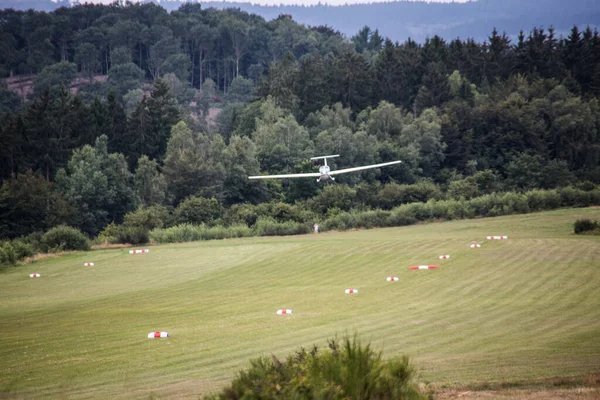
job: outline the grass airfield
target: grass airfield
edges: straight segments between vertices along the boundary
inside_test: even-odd
[[[572,224],[578,218],[600,219],[600,208],[587,208],[483,219],[444,222],[404,227],[286,237],[253,238],[154,246],[149,254],[130,255],[127,248],[76,253],[4,270],[0,275],[0,398],[191,398],[220,389],[253,357],[274,354],[282,359],[300,346],[323,345],[331,336],[357,333],[387,357],[407,353],[420,371],[419,382],[439,386],[460,386],[478,382],[516,382],[524,380],[587,376],[600,370],[600,237],[573,235]],[[438,264],[438,270],[409,271],[409,265]],[[168,339],[147,339],[148,332],[168,331]],[[293,315],[276,316],[278,308],[293,308]],[[508,235],[508,240],[485,240],[486,235]],[[347,288],[358,288],[358,295],[343,294]],[[468,248],[472,240],[483,244],[479,249]],[[386,282],[386,276],[399,276],[399,282]],[[441,254],[450,254],[450,260],[438,260]],[[83,267],[84,262],[95,262],[95,267]],[[41,278],[28,278],[35,271]]]

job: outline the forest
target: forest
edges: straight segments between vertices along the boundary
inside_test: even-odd
[[[179,226],[195,238],[226,237],[214,229],[238,229],[232,235],[304,233],[318,220],[330,229],[395,225],[433,218],[459,218],[600,203],[600,103],[600,34],[594,29],[573,27],[565,37],[550,28],[525,27],[514,41],[491,26],[487,40],[430,38],[421,43],[410,40],[393,42],[367,26],[349,38],[328,26],[305,26],[284,13],[272,21],[237,9],[204,9],[200,4],[185,4],[170,13],[153,3],[115,3],[108,5],[83,4],[47,12],[6,10],[0,12],[0,167],[0,238],[40,238],[43,232],[69,225],[102,242],[178,241],[163,238]],[[248,175],[317,171],[309,157],[340,153],[333,166],[340,168],[402,159],[400,166],[346,175],[331,185],[317,185],[314,180],[248,181]]]

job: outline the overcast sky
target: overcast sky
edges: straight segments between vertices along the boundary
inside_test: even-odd
[[[282,4],[287,5],[312,5],[320,3],[325,4],[334,5],[338,5],[362,3],[388,2],[391,0],[229,0],[227,1],[248,3],[266,5],[278,5]],[[418,1],[437,2],[444,2],[448,3],[452,2],[463,3],[469,0],[420,0]],[[413,0],[407,0],[410,1],[415,1]],[[213,0],[218,1],[220,0]]]
[[[226,0],[226,1],[267,5],[277,6],[278,5],[314,5],[320,2],[321,4],[338,5],[361,3],[389,2],[395,0]],[[439,2],[452,3],[450,2],[463,3],[470,0],[417,0],[416,1]],[[90,0],[96,3],[102,2],[105,3],[109,3],[113,0]],[[220,0],[204,0],[207,1],[222,1]],[[416,0],[400,0],[401,1],[414,1]],[[84,0],[79,0],[82,4]]]

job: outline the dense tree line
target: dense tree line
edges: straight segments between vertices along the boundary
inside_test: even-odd
[[[6,10],[0,13],[0,67],[4,76],[35,73],[33,94],[23,99],[7,88],[0,90],[0,237],[16,237],[62,224],[74,225],[95,237],[112,222],[120,224],[137,209],[155,209],[168,224],[223,222],[225,208],[251,213],[243,204],[297,204],[311,216],[362,208],[392,209],[402,203],[439,198],[470,198],[505,190],[551,189],[579,182],[600,183],[600,36],[596,30],[573,28],[567,37],[556,37],[554,31],[536,28],[513,43],[494,29],[486,42],[433,37],[420,44],[411,40],[396,44],[366,26],[349,39],[328,27],[306,27],[285,14],[271,21],[233,9],[221,11],[188,4],[169,14],[155,4],[121,4],[62,7],[51,13]],[[343,176],[337,189],[325,189],[309,180],[250,182],[248,174],[315,171],[309,156],[340,153],[332,166],[343,167],[402,159],[402,165]],[[289,213],[280,205],[268,217]],[[257,223],[239,215],[236,222]]]
[[[237,8],[245,12],[258,15],[267,20],[272,20],[283,14],[293,15],[296,21],[311,26],[330,25],[350,37],[365,25],[379,29],[381,34],[401,43],[410,37],[419,42],[436,34],[444,38],[471,37],[479,41],[486,40],[490,27],[495,26],[501,31],[506,31],[509,37],[516,38],[520,29],[535,26],[553,26],[561,33],[567,32],[573,25],[584,27],[588,25],[599,27],[600,23],[598,2],[594,0],[578,0],[572,3],[561,0],[484,0],[461,2],[437,2],[421,0],[397,0],[386,2],[369,2],[342,4],[338,1],[318,2],[314,0],[313,5],[275,4],[262,5],[258,2],[218,1],[201,1],[203,7],[220,9]],[[4,7],[20,10],[30,9],[52,11],[64,6],[72,6],[67,0],[3,0]],[[171,13],[190,1],[184,0],[162,0],[159,5]]]

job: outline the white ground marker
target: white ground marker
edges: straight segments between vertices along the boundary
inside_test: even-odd
[[[440,254],[439,259],[449,259],[450,257],[450,255],[441,255]]]
[[[151,251],[148,249],[137,249],[135,250],[130,250],[129,253],[132,254],[148,253]]]
[[[412,270],[419,270],[432,269],[436,269],[439,267],[435,265],[420,265],[418,266],[410,266],[409,269]]]
[[[506,236],[486,236],[487,240],[506,240],[509,238]]]
[[[479,244],[471,244],[470,247],[473,248],[479,248],[482,246]]]
[[[291,309],[280,309],[278,310],[277,311],[277,315],[281,315],[292,314],[293,310]]]
[[[84,263],[84,266],[94,266],[94,263],[92,262],[88,262]]]
[[[148,334],[148,338],[167,338],[168,336],[168,332],[152,332]]]
[[[40,277],[40,274],[36,273],[31,274],[30,275],[29,274],[30,278],[35,278]]]
[[[358,289],[346,289],[345,292],[347,294],[353,294],[358,293]]]
[[[400,278],[393,276],[395,277],[388,277],[387,276],[386,281],[398,281],[399,279]]]

